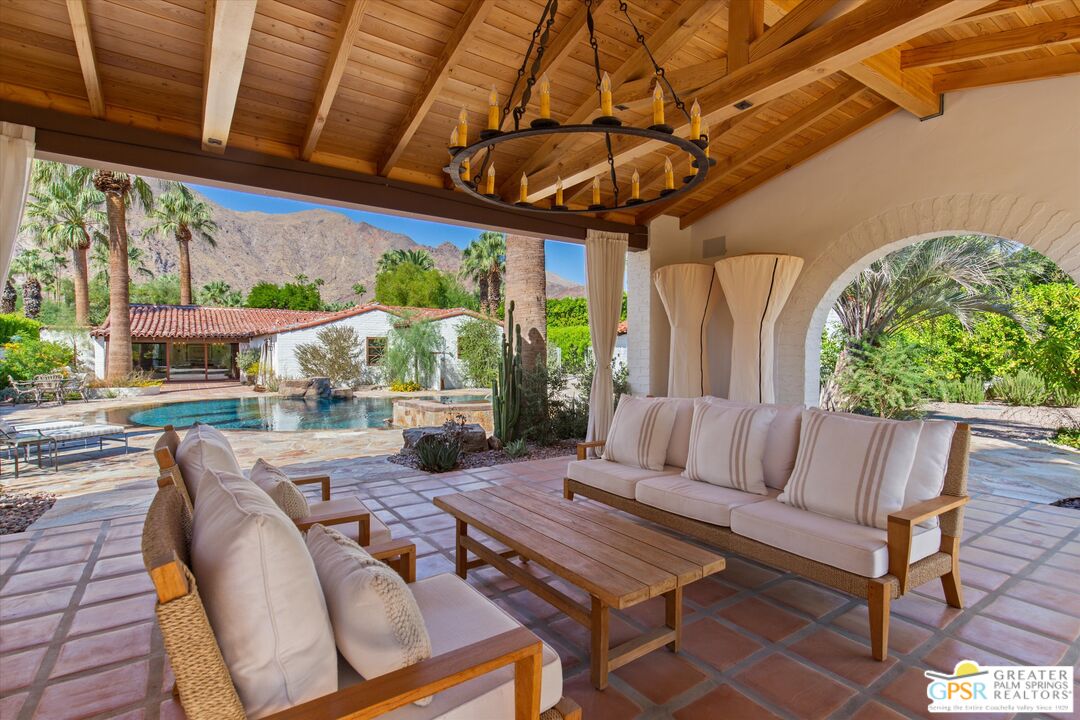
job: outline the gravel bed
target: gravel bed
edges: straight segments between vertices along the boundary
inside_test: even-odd
[[[511,463],[545,459],[575,454],[577,440],[570,441],[561,441],[553,445],[546,446],[530,443],[528,445],[529,451],[527,455],[516,458],[511,457],[502,450],[490,450],[482,452],[464,453],[461,461],[456,469],[466,469],[492,466]],[[415,454],[410,451],[392,455],[387,458],[390,462],[419,470],[418,460]]]
[[[0,535],[23,532],[44,513],[52,507],[56,500],[56,496],[46,493],[27,493],[0,486]]]
[[[1012,406],[991,402],[982,403],[978,405],[936,402],[926,405],[928,417],[954,420],[971,423],[973,434],[994,438],[1027,441],[1050,440],[1058,427],[1080,425],[1080,408],[1030,407]]]

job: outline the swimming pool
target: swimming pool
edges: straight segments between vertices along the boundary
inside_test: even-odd
[[[285,398],[277,396],[260,396],[236,398],[192,401],[110,410],[102,420],[112,423],[162,427],[172,425],[178,429],[189,427],[196,422],[211,424],[222,429],[291,431],[304,430],[384,428],[392,417],[394,400],[406,398],[370,397],[332,400],[328,399],[310,400]],[[487,395],[475,395],[427,396],[423,399],[455,403],[488,401]]]

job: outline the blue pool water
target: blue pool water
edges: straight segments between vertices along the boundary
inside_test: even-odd
[[[186,428],[197,422],[207,423],[223,429],[292,431],[303,430],[383,428],[392,417],[394,398],[361,398],[334,400],[323,399],[315,400],[289,399],[276,396],[260,396],[237,398],[193,401],[109,411],[107,422],[158,427],[172,425],[177,428]],[[422,399],[437,399],[447,403],[487,401],[487,395],[456,395],[439,397],[427,397]]]

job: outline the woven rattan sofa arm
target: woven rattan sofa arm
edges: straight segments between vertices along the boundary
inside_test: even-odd
[[[970,498],[966,496],[942,495],[936,498],[918,503],[888,516],[887,536],[888,540],[889,573],[899,580],[899,592],[902,596],[907,591],[909,576],[911,545],[914,526],[932,518],[957,509],[967,504]]]
[[[520,627],[349,687],[269,716],[264,720],[328,720],[340,718],[363,720],[379,716],[410,703],[508,665],[514,665],[515,699],[515,720],[536,720],[539,715],[539,702],[542,647],[540,639],[526,628]]]
[[[581,442],[577,444],[577,459],[582,460],[586,459],[588,450],[592,448],[599,448],[605,446],[605,441],[601,440],[594,440],[596,441]]]
[[[303,475],[289,475],[289,480],[296,485],[321,484],[321,496],[322,501],[330,501],[330,475],[323,473],[314,473]]]

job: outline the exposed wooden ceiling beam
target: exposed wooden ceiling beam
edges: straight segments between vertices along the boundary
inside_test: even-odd
[[[706,111],[702,121],[713,125],[741,112],[734,104],[746,102],[754,105],[766,102],[864,60],[972,10],[976,4],[989,4],[990,0],[905,0],[901,3],[878,0],[863,5],[796,39],[765,57],[735,71],[703,88],[699,96]],[[584,156],[560,157],[559,161],[530,178],[530,187],[535,189],[528,199],[534,201],[553,193],[556,176],[561,176],[565,184],[574,185],[604,170],[608,164],[606,152]],[[620,165],[659,149],[663,144],[657,140],[618,142],[614,155],[616,164]],[[690,131],[688,122],[675,131],[683,137]]]
[[[751,44],[749,51],[750,60],[756,60],[781,47],[807,30],[812,24],[835,6],[840,0],[803,0]]]
[[[1028,81],[1058,76],[1080,73],[1080,53],[1070,53],[1020,62],[1011,62],[984,68],[943,73],[934,76],[934,89],[939,92],[946,92],[966,88]]]
[[[310,160],[314,152],[330,111],[368,4],[368,0],[348,0],[334,43],[329,55],[329,60],[314,101],[313,111],[306,128],[300,151],[301,160]]]
[[[722,8],[722,4],[711,0],[687,0],[678,5],[674,11],[647,40],[654,57],[658,63],[664,63],[707,24]],[[547,140],[506,179],[499,190],[504,194],[515,193],[522,173],[530,174],[547,163],[571,138],[563,138],[561,143],[556,135]],[[617,88],[629,81],[652,75],[652,67],[647,54],[639,47],[610,75],[613,88]],[[578,124],[586,122],[593,116],[599,113],[598,99],[592,95],[564,120],[562,124]]]
[[[1012,14],[1018,11],[1029,10],[1052,4],[1059,4],[1062,0],[999,0],[942,26],[944,28],[980,20]]]
[[[105,117],[105,101],[97,66],[95,49],[91,32],[86,0],[67,0],[66,3],[79,61],[92,114],[96,117],[101,118]]]
[[[379,175],[387,176],[398,162],[423,121],[450,74],[451,70],[464,52],[465,41],[473,35],[483,23],[496,3],[483,0],[471,0],[447,41],[442,51],[431,68],[404,119],[403,123],[389,140],[379,168]]]
[[[681,96],[689,97],[698,89],[727,74],[728,66],[726,57],[705,61],[677,69],[665,70],[665,77]],[[625,106],[636,101],[644,100],[651,103],[651,94],[656,80],[654,76],[649,76],[624,83],[612,90],[613,103],[617,106]],[[665,98],[670,102],[672,98]]]
[[[793,153],[782,160],[758,172],[703,204],[680,218],[680,227],[684,229],[731,201],[816,155],[826,149],[862,130],[898,109],[894,104],[887,102],[883,102],[838,126],[834,129],[799,148]]]
[[[901,52],[900,67],[904,69],[942,65],[968,61],[1072,42],[1080,39],[1080,17],[1070,17],[1063,19],[984,35],[980,35],[923,47],[906,49]]]
[[[217,0],[213,5],[213,13],[206,18],[211,27],[208,36],[209,43],[205,50],[209,57],[203,105],[202,144],[204,150],[221,153],[226,149],[245,61],[248,44],[256,10],[256,0]]]
[[[728,16],[728,34],[727,55],[729,71],[733,71],[748,64],[750,60],[751,45],[764,34],[764,0],[736,0],[729,3]]]
[[[895,47],[883,52],[845,69],[845,72],[876,92],[890,100],[917,117],[923,119],[941,112],[941,95],[933,87],[933,75],[928,69],[916,68],[905,71],[900,68],[900,50]]]
[[[849,79],[760,135],[745,147],[728,157],[720,160],[715,167],[711,168],[705,181],[695,189],[694,195],[705,192],[721,184],[725,177],[745,166],[815,123],[861,92],[866,90],[858,80]],[[651,207],[639,219],[640,223],[662,214],[677,214],[677,209],[693,198],[685,196],[666,204],[662,203]]]

